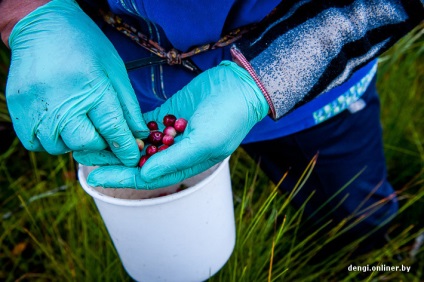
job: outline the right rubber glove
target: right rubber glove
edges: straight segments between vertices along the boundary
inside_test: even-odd
[[[131,85],[124,65],[115,48],[97,26],[80,8],[74,0],[54,0],[33,11],[16,24],[9,38],[9,44],[12,52],[11,63],[6,92],[7,103],[16,133],[26,149],[33,151],[46,151],[51,154],[61,154],[71,150],[98,151],[109,147],[119,160],[126,166],[135,166],[140,157],[140,153],[134,137],[145,138],[148,134],[148,129],[141,114],[139,105]]]
[[[74,154],[74,158],[81,163],[89,165],[106,165],[92,171],[88,177],[88,183],[93,186],[98,186],[119,188],[154,189],[177,183],[207,169],[226,158],[237,148],[253,126],[268,114],[269,106],[263,94],[247,71],[231,61],[223,61],[219,65],[200,74],[187,85],[155,110],[144,115],[145,119],[161,122],[166,114],[170,114],[187,119],[189,123],[180,140],[165,150],[151,156],[142,168],[129,168],[119,165],[118,161],[107,155],[92,153],[90,158],[81,157],[78,153]]]

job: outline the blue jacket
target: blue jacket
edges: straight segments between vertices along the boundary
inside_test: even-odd
[[[424,14],[423,1],[377,0],[347,0],[343,1],[291,0],[278,1],[274,0],[249,0],[241,1],[229,0],[207,1],[198,0],[172,1],[140,0],[108,0],[109,8],[166,49],[174,48],[185,52],[196,46],[217,41],[230,30],[250,24],[262,22],[255,30],[237,41],[235,46],[242,56],[246,58],[260,82],[272,110],[272,114],[254,127],[243,142],[249,142],[275,138],[299,131],[321,122],[339,113],[361,97],[376,71],[376,58],[421,21]],[[143,112],[154,109],[189,82],[196,75],[179,66],[160,65],[136,70],[129,73]],[[104,31],[114,44],[124,61],[154,56],[108,26],[103,26]],[[212,67],[225,59],[236,59],[230,51],[230,46],[197,55],[191,58],[202,71]],[[272,10],[273,16],[262,21]]]

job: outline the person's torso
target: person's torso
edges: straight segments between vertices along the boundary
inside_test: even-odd
[[[118,0],[108,0],[111,11],[121,16],[149,38],[155,41],[167,50],[174,48],[183,52],[204,44],[217,42],[221,37],[229,31],[249,24],[258,22],[271,12],[274,7],[278,5],[279,1],[272,0],[264,1],[238,1],[232,0],[222,1],[192,1]],[[279,120],[275,121],[268,117],[254,127],[244,141],[251,142],[275,138],[297,132],[315,125],[347,108],[349,104],[359,99],[375,72],[376,62],[374,61],[359,71],[343,85],[323,94]],[[196,74],[187,70],[180,66],[170,66],[166,64],[141,68],[128,73],[139,101],[142,112],[147,112],[159,106],[176,92],[190,82]],[[125,36],[106,26],[103,30],[111,40],[125,62],[143,58],[156,56],[135,43]],[[228,46],[193,56],[192,60],[202,71],[215,66],[225,59],[231,60]],[[336,110],[328,111],[331,104]]]

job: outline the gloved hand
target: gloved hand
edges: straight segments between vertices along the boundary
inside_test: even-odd
[[[130,187],[138,189],[154,189],[177,183],[201,172],[223,160],[235,150],[253,126],[267,115],[269,107],[264,96],[247,71],[232,62],[223,61],[220,65],[202,73],[158,108],[144,115],[146,121],[152,120],[161,121],[166,114],[173,114],[177,117],[182,117],[188,120],[188,125],[180,140],[167,149],[157,153],[150,157],[142,168],[129,168],[119,165],[119,161],[111,155],[107,156],[93,153],[89,159],[84,159],[78,154],[74,154],[74,158],[82,163],[90,165],[89,161],[96,164],[116,164],[114,165],[101,167],[91,172],[88,178],[88,183],[93,186],[113,187],[117,188]]]
[[[59,154],[74,150],[88,150],[93,151],[105,149],[109,146],[120,161],[129,167],[137,164],[140,154],[134,137],[145,138],[148,134],[148,129],[142,117],[139,105],[122,61],[114,47],[97,26],[72,0],[55,0],[38,8],[18,22],[15,26],[9,38],[9,43],[12,53],[10,71],[7,84],[7,103],[16,133],[26,149],[33,151],[46,151],[51,154]]]

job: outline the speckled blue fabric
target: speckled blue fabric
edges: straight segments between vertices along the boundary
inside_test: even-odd
[[[278,9],[279,17],[253,36],[247,37],[236,43],[237,47],[243,52],[257,73],[271,97],[274,106],[276,110],[276,119],[280,118],[320,94],[328,91],[344,82],[359,68],[378,56],[424,18],[423,1],[373,0],[339,1],[305,1],[283,1]]]

